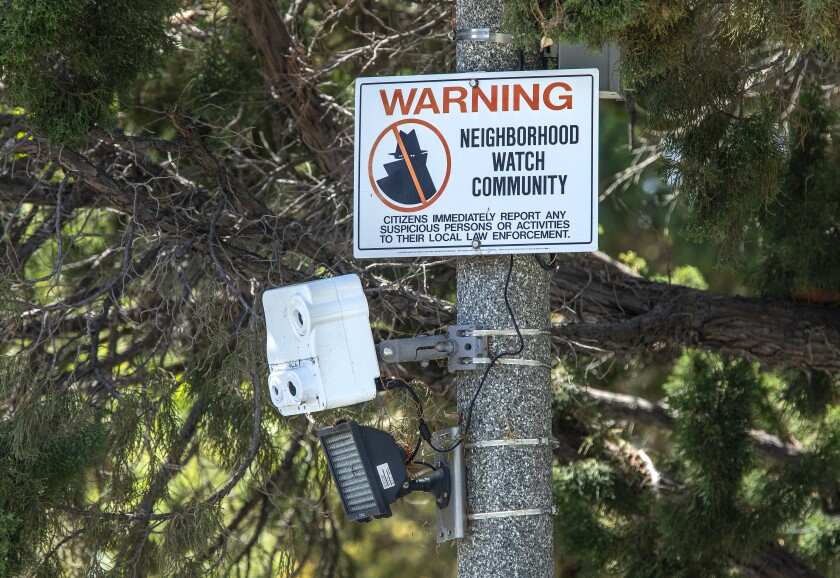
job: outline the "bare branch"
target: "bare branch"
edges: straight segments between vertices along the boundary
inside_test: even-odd
[[[595,402],[598,409],[603,412],[621,419],[651,425],[669,430],[673,430],[676,426],[676,420],[667,404],[661,402],[655,403],[636,396],[621,394],[588,387],[582,390],[583,395]],[[760,430],[750,430],[748,434],[752,440],[757,451],[764,458],[778,462],[788,463],[797,461],[805,452],[799,445],[786,443],[777,437]]]
[[[769,367],[794,367],[818,369],[834,373],[840,372],[840,310],[815,305],[722,295],[642,279],[604,258],[595,256],[581,259],[563,257],[559,262],[552,289],[553,309],[557,311],[580,311],[588,323],[565,323],[554,327],[554,342],[562,346],[587,345],[622,354],[653,351],[667,347],[690,347],[761,362]]]
[[[280,100],[293,117],[303,143],[308,147],[322,170],[335,181],[347,184],[351,173],[351,152],[348,129],[336,121],[321,93],[311,81],[297,56],[303,49],[290,34],[282,18],[270,0],[235,0],[232,5],[238,17],[247,30],[251,43],[261,57],[265,71],[273,86],[280,96]]]

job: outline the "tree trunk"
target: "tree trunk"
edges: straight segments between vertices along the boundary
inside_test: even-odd
[[[498,365],[491,369],[476,400],[466,443],[467,513],[469,517],[466,536],[458,545],[458,578],[542,578],[553,576],[553,518],[548,511],[552,506],[551,470],[552,454],[549,445],[515,445],[475,447],[477,442],[493,440],[549,438],[551,434],[550,370],[546,367],[511,365]],[[457,316],[459,324],[481,323],[492,329],[510,329],[514,327],[505,303],[505,282],[512,257],[494,257],[459,258],[457,268]],[[530,255],[515,256],[508,291],[510,305],[520,328],[549,329],[549,276]],[[511,45],[460,40],[457,49],[458,72],[511,70],[519,67],[517,51]],[[489,28],[499,31],[501,8],[500,0],[457,0],[456,5],[457,28]],[[457,384],[458,408],[464,424],[484,371],[459,373]],[[550,344],[547,336],[524,336],[524,350],[515,358],[537,360],[547,364],[550,358]],[[506,350],[516,350],[520,344],[516,337],[490,337],[491,355]]]

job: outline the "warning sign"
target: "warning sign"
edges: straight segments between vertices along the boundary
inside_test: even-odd
[[[354,255],[365,258],[516,253],[593,251],[597,249],[597,193],[598,71],[538,71],[374,78],[359,78],[356,83],[356,129],[354,201]]]

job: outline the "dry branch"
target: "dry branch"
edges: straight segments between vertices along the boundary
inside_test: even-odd
[[[594,402],[600,412],[625,420],[650,425],[669,430],[673,430],[676,425],[676,419],[667,404],[662,402],[655,403],[636,396],[611,392],[589,387],[582,390],[582,394]],[[799,444],[785,442],[777,437],[760,430],[749,430],[748,434],[751,439],[758,454],[767,459],[777,462],[787,463],[794,462],[805,453]]]
[[[246,29],[251,43],[262,59],[263,67],[279,98],[294,119],[297,132],[319,166],[332,179],[347,186],[351,172],[352,149],[348,129],[337,122],[330,110],[330,104],[310,79],[304,64],[299,58],[299,54],[304,50],[290,33],[271,0],[236,0],[233,4],[236,14]]]
[[[553,278],[552,297],[555,311],[564,312],[569,321],[554,327],[554,340],[562,348],[580,348],[585,353],[593,349],[616,354],[630,354],[669,348],[688,347],[757,361],[769,367],[795,367],[840,373],[840,309],[815,305],[722,295],[664,283],[651,282],[634,275],[603,256],[596,255],[585,258],[561,258]]]

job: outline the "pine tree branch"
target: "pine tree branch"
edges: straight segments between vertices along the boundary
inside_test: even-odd
[[[0,203],[16,206],[22,202],[30,203],[41,206],[55,206],[57,199],[58,184],[54,183],[49,183],[42,181],[37,181],[33,183],[25,179],[5,174],[0,176]],[[76,205],[80,207],[86,206],[80,203]]]
[[[379,54],[385,54],[408,50],[421,41],[427,40],[429,35],[435,32],[441,32],[443,25],[450,22],[453,14],[448,10],[434,13],[436,6],[432,6],[416,19],[418,25],[408,30],[395,31],[391,29],[389,34],[384,36],[373,33],[366,34],[365,42],[360,46],[344,51],[335,58],[320,66],[317,72],[319,78],[337,69],[342,65],[354,61],[372,61]],[[367,11],[369,16],[375,16]],[[364,11],[364,5],[360,6]]]
[[[735,560],[734,564],[742,573],[745,578],[826,578],[824,574],[812,568],[791,552],[783,547],[776,544],[766,544],[752,560]]]
[[[168,118],[177,131],[185,140],[190,148],[190,155],[216,184],[228,200],[235,204],[241,213],[250,217],[256,216],[260,218],[270,215],[270,211],[262,202],[251,195],[241,183],[232,178],[222,163],[206,147],[196,129],[195,121],[175,106],[171,106],[167,113]]]
[[[65,536],[48,551],[44,554],[42,562],[45,562],[57,554],[61,549],[65,545],[83,534],[87,531],[87,527],[83,526]]]
[[[17,142],[12,150],[55,161],[66,173],[78,176],[76,197],[84,199],[96,198],[99,205],[132,215],[144,229],[159,230],[162,235],[179,240],[181,244],[195,250],[217,267],[221,265],[218,255],[214,261],[209,243],[195,242],[209,235],[213,215],[206,212],[212,208],[205,202],[201,207],[203,214],[169,204],[173,198],[171,189],[178,189],[182,183],[167,184],[168,179],[162,176],[133,183],[123,183],[112,179],[83,156],[64,147],[59,150],[45,142]],[[278,247],[301,252],[316,263],[325,264],[338,274],[357,273],[363,278],[371,303],[372,310],[387,314],[406,315],[424,324],[442,327],[454,319],[455,308],[450,302],[409,288],[405,284],[368,272],[331,251],[330,247],[310,236],[311,225],[291,219],[265,215],[247,214],[248,221],[260,220],[267,224],[259,235],[252,229],[249,236],[266,248]],[[307,278],[300,272],[285,268],[276,260],[237,248],[230,242],[242,233],[229,228],[232,224],[229,220],[215,226],[213,249],[219,249],[239,277],[276,286],[277,270],[286,283],[303,281]],[[9,192],[21,195],[10,200],[23,202],[29,189],[19,186]],[[142,190],[149,183],[161,190],[152,198]],[[38,191],[43,184],[37,181],[29,188]],[[48,192],[35,197],[50,202]],[[137,201],[128,206],[126,198],[133,199],[136,193]]]
[[[769,544],[758,549],[751,559],[730,559],[731,564],[750,578],[824,578],[826,577],[809,566],[789,550],[779,545]],[[632,475],[636,475],[643,485],[658,496],[658,488],[660,484],[679,492],[685,487],[680,482],[663,476],[658,472],[650,471],[650,461],[637,450],[628,449],[625,445],[619,446],[608,442],[604,447],[603,457],[610,461],[621,464],[621,470]],[[567,415],[556,414],[552,426],[552,433],[560,442],[560,446],[554,450],[554,457],[561,466],[581,459],[587,454],[580,451],[586,439],[592,435],[587,425]],[[655,415],[656,421],[665,421],[662,412],[648,407],[648,415]],[[659,484],[653,485],[651,480],[659,480]],[[646,407],[642,402],[638,407]]]
[[[598,351],[616,354],[634,354],[668,348],[688,347],[757,361],[769,367],[794,367],[823,370],[832,373],[840,372],[840,309],[814,305],[721,295],[674,285],[643,280],[599,254],[581,258],[562,256],[553,277],[552,298],[555,310],[568,313],[582,323],[566,323],[554,327],[554,341],[562,348],[580,349],[584,353]]]
[[[36,281],[42,281],[56,276],[63,264],[62,245],[60,237],[60,232],[75,210],[80,204],[80,197],[77,191],[72,191],[70,195],[66,195],[66,180],[55,188],[53,200],[54,211],[36,228],[16,250],[10,246],[7,250],[7,258],[0,260],[0,274],[9,275],[19,272],[42,245],[55,236],[59,253],[50,274]]]
[[[596,404],[598,410],[624,420],[631,420],[669,430],[674,430],[676,421],[667,404],[652,402],[636,396],[611,392],[590,387],[586,387],[579,391]]]
[[[300,449],[305,432],[294,435],[286,451],[282,462],[264,484],[257,489],[253,491],[236,513],[232,520],[227,525],[217,538],[215,544],[208,550],[208,556],[211,556],[218,551],[225,548],[231,534],[237,530],[247,517],[250,512],[259,504],[269,502],[275,488],[282,478],[287,476],[291,470],[294,458]]]
[[[301,140],[313,155],[320,168],[333,180],[347,186],[352,172],[352,148],[348,128],[342,125],[335,119],[329,103],[311,80],[303,62],[297,56],[305,51],[290,33],[280,14],[271,0],[235,0],[232,4],[237,16],[247,31],[251,44],[260,56],[266,74],[279,96],[279,100],[291,115]]]
[[[623,420],[628,420],[669,430],[673,430],[676,426],[676,419],[667,404],[661,402],[655,403],[636,396],[616,393],[587,387],[580,392],[594,402],[599,411],[606,413]],[[786,443],[777,437],[760,430],[751,430],[747,433],[752,440],[758,454],[767,459],[778,462],[787,463],[795,462],[806,453],[798,444]]]
[[[759,361],[769,366],[787,366],[840,372],[840,311],[824,307],[727,296],[641,279],[603,256],[594,255],[585,258],[565,256],[559,258],[553,288],[554,310],[569,313],[588,323],[565,324],[555,328],[555,343],[586,353],[593,351],[631,354],[663,348],[691,347]],[[309,243],[295,234],[295,247],[341,273],[356,272],[363,276],[374,310],[409,315],[423,323],[441,327],[453,321],[455,309],[452,304],[358,268],[318,243]],[[178,210],[166,202],[167,196],[158,197],[151,211],[150,200],[140,195],[135,216],[143,226],[158,228],[164,233],[182,238],[190,234],[197,239],[207,234],[206,225],[210,218],[193,218],[185,222],[178,216]],[[124,201],[128,196],[117,182],[109,179],[81,157],[65,149],[49,156],[66,170],[81,175],[81,180],[105,196],[111,206],[131,213]],[[238,276],[263,282],[269,278],[271,269],[280,266],[259,255],[236,248],[226,240],[235,237],[234,232],[224,229],[215,233],[213,247],[220,247]],[[191,243],[190,247],[204,253],[209,260],[214,261],[209,243]],[[284,270],[283,276],[290,281],[304,280],[300,273]],[[52,150],[44,147],[23,143],[31,154]],[[29,189],[17,185],[16,194],[25,195]],[[284,227],[293,227],[292,222],[287,220]]]
[[[7,145],[8,153],[28,154],[54,162],[68,174],[83,182],[94,194],[99,195],[116,210],[131,215],[144,227],[158,229],[163,233],[177,239],[191,238],[195,240],[206,238],[209,233],[209,215],[196,215],[194,219],[179,218],[179,209],[167,203],[166,198],[156,199],[145,193],[143,186],[134,186],[130,192],[117,181],[80,154],[66,147],[55,147],[43,139],[18,141],[12,146]],[[236,247],[228,240],[236,237],[234,232],[214,235],[214,245],[220,247],[238,273],[248,278],[265,278],[272,267],[281,269],[287,278],[301,280],[302,276],[297,272],[283,269],[279,264],[269,264],[267,260],[249,251]],[[209,244],[192,242],[188,245],[212,261]]]

